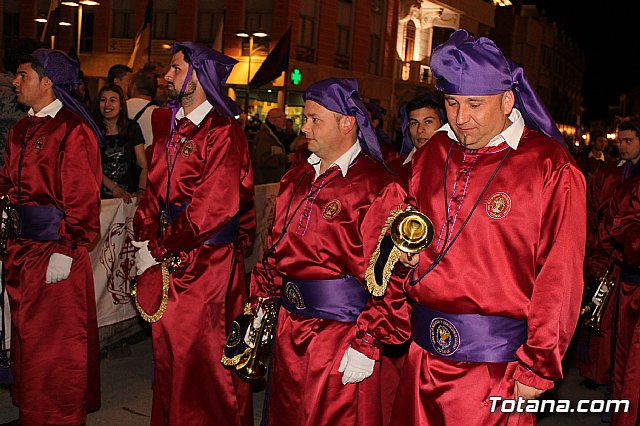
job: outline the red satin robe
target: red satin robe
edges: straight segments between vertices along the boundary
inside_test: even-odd
[[[299,279],[334,279],[346,275],[354,276],[364,287],[364,276],[371,256],[376,248],[381,230],[391,211],[399,207],[405,197],[405,190],[376,161],[362,153],[352,162],[345,177],[336,165],[317,178],[316,185],[324,185],[314,199],[306,199],[316,173],[309,163],[290,170],[281,181],[270,242],[279,241],[273,253],[267,259],[271,270],[267,272],[259,261],[252,273],[251,297],[280,296],[281,275]],[[338,367],[345,351],[350,345],[371,359],[380,360],[380,349],[355,337],[359,329],[369,333],[384,343],[399,343],[409,338],[409,314],[399,278],[393,277],[382,298],[370,298],[356,322],[343,322],[307,317],[280,308],[273,355],[268,404],[269,425],[297,426],[348,425],[378,426],[382,424],[379,363],[376,363],[373,375],[358,384],[343,385]],[[286,222],[286,233],[280,241]],[[268,272],[274,279],[270,282]]]
[[[78,425],[86,423],[86,413],[100,408],[99,340],[92,270],[87,247],[100,230],[99,216],[101,172],[100,153],[97,138],[87,123],[64,106],[54,117],[38,118],[29,126],[30,118],[25,117],[10,130],[4,165],[0,174],[0,194],[7,195],[14,204],[18,202],[18,166],[22,143],[27,133],[21,180],[21,204],[26,205],[52,205],[65,213],[59,228],[60,239],[56,241],[35,241],[27,239],[10,239],[8,244],[9,253],[4,263],[12,320],[11,360],[14,383],[11,390],[13,402],[18,407],[21,425]],[[73,258],[69,278],[56,283],[45,284],[45,276],[51,254],[57,252]]]
[[[403,153],[389,162],[388,165],[391,170],[396,173],[405,187],[407,187],[410,179],[412,167],[412,162],[410,161],[405,164],[405,162],[409,154],[410,153]]]
[[[458,237],[440,263],[416,285],[404,284],[410,300],[429,308],[448,313],[494,315],[527,321],[528,339],[514,354],[518,361],[490,363],[460,362],[429,353],[415,343],[411,344],[393,409],[391,425],[454,425],[533,424],[535,419],[532,414],[514,415],[491,413],[489,396],[514,397],[514,380],[542,390],[553,387],[553,380],[562,379],[562,358],[574,332],[580,307],[583,283],[582,267],[585,239],[585,180],[566,150],[558,142],[526,128],[517,150],[512,150],[487,188],[487,183],[508,150],[507,144],[468,151],[439,131],[414,157],[409,191],[419,210],[431,218],[435,227],[435,238],[431,246],[421,253],[415,277],[420,277],[446,243],[445,214],[450,217],[449,241]],[[477,200],[479,201],[465,228],[458,234]],[[446,168],[446,207],[443,189],[443,174]],[[446,157],[451,146],[451,154],[447,165]]]
[[[614,191],[623,181],[624,165],[620,165],[619,160],[605,164],[598,168],[588,181],[587,186],[587,238],[585,264],[585,273],[587,278],[593,280],[598,279],[604,272],[604,266],[609,260],[610,253],[599,248],[598,229],[600,224],[608,209]],[[581,339],[586,340],[586,359],[581,359],[579,363],[579,369],[581,376],[588,378],[600,384],[609,384],[610,376],[612,325],[612,315],[613,309],[607,309],[602,319],[601,326],[601,334],[595,334],[584,330],[580,331]],[[611,306],[615,304],[615,300],[610,300]]]
[[[233,119],[224,118],[212,110],[203,120],[199,128],[189,135],[179,153],[171,177],[170,205],[191,204],[161,235],[159,224],[160,209],[166,197],[168,171],[165,147],[168,139],[171,110],[159,108],[153,112],[154,137],[152,163],[149,170],[147,191],[135,215],[134,228],[138,240],[158,240],[169,252],[179,254],[188,259],[186,269],[171,273],[168,306],[162,318],[152,326],[155,366],[151,425],[253,425],[250,384],[241,381],[233,371],[222,366],[221,361],[227,334],[234,318],[241,313],[248,296],[241,249],[250,244],[255,232],[255,209],[253,203],[253,179],[246,138]],[[212,237],[239,211],[240,215],[240,232],[237,244],[202,244]]]
[[[638,415],[640,404],[640,284],[626,282],[621,278],[617,292],[617,305],[611,299],[606,312],[613,312],[617,306],[615,329],[615,355],[612,380],[611,399],[629,400],[630,406],[628,413],[612,413],[612,426],[636,426],[640,419]],[[613,251],[613,258],[628,265],[640,274],[640,175],[625,180],[616,190],[607,213],[600,228],[600,236],[602,240],[611,239],[615,240],[614,246],[618,249]]]

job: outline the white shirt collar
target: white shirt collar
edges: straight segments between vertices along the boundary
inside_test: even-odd
[[[202,103],[186,116],[191,122],[197,126],[199,126],[202,121],[213,108],[212,104],[209,103],[208,100],[206,100]],[[176,121],[184,117],[185,118],[184,109],[181,107],[176,114]]]
[[[347,172],[350,165],[355,159],[361,151],[360,143],[357,141],[352,147],[338,158],[335,162],[331,164],[329,168],[337,165],[341,170],[343,177],[347,175]],[[320,169],[321,159],[314,153],[312,153],[307,160],[313,167],[316,173],[315,178],[319,177],[320,173]]]
[[[403,165],[405,165],[411,162],[413,155],[416,153],[417,149],[414,145],[403,163]]]
[[[601,151],[597,154],[599,155],[595,155],[593,151],[590,151],[588,155],[588,158],[593,158],[600,161],[605,161],[605,157],[603,152]]]
[[[524,120],[520,112],[515,108],[513,108],[511,113],[508,118],[513,123],[504,130],[493,138],[491,140],[486,146],[488,147],[497,146],[503,142],[506,142],[512,149],[517,149],[521,138],[524,132]],[[439,130],[446,131],[449,137],[455,141],[459,142],[449,124],[447,123]]]
[[[51,116],[53,119],[62,108],[64,106],[60,100],[56,98],[53,102],[46,106],[36,113],[35,114],[33,108],[29,108],[28,115],[31,116],[42,117]]]

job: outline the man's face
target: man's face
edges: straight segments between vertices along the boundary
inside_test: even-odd
[[[500,133],[510,125],[508,118],[514,103],[514,97],[511,90],[500,94],[488,96],[475,96],[445,95],[445,108],[450,126],[461,144],[468,149],[478,149],[487,145],[491,139]]]
[[[598,152],[601,152],[605,150],[607,146],[607,141],[608,143],[606,136],[599,136],[594,142],[593,147],[592,149]]]
[[[424,145],[442,125],[437,111],[432,108],[424,107],[409,112],[409,127],[412,143],[418,149]]]
[[[640,139],[636,131],[632,130],[623,130],[619,132],[619,137],[620,143],[619,147],[620,155],[621,159],[625,160],[629,160],[636,164],[640,158]]]
[[[33,107],[39,104],[46,95],[47,91],[50,86],[50,81],[47,77],[39,78],[37,73],[32,67],[30,63],[20,64],[17,70],[15,78],[12,83],[15,87],[15,91],[18,102],[29,107]]]
[[[122,78],[118,78],[118,77],[114,78],[114,84],[118,85],[121,89],[122,89],[123,93],[128,94],[129,92],[129,88],[131,80],[132,73],[127,72]]]
[[[308,143],[308,149],[322,159],[332,159],[337,158],[336,154],[341,152],[343,148],[342,140],[343,136],[340,130],[336,113],[330,111],[317,103],[313,101],[307,100],[304,106],[303,114],[306,118],[306,122],[301,129],[305,136]]]
[[[286,119],[283,111],[279,109],[271,109],[267,115],[267,121],[268,121],[279,130],[284,130],[286,123]]]
[[[184,55],[180,50],[173,55],[170,68],[164,77],[167,82],[168,90],[168,94],[171,99],[178,99],[189,69],[189,64],[184,59]],[[196,88],[197,78],[194,69],[185,90],[183,97],[187,98],[195,92]]]

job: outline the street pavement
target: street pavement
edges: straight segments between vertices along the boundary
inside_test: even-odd
[[[140,426],[150,424],[151,398],[152,349],[150,337],[145,331],[105,351],[101,364],[102,386],[102,407],[99,411],[88,416],[87,426]],[[576,407],[578,399],[599,400],[604,398],[604,386],[591,390],[585,388],[579,384],[582,379],[575,368],[570,368],[566,373],[566,378],[553,393],[546,393],[544,398],[566,400],[571,400],[571,407]],[[602,426],[599,413],[556,413],[540,417],[538,423],[542,426],[568,426],[572,425],[589,426]],[[11,405],[8,389],[0,389],[0,424],[16,419],[19,411]],[[260,416],[264,391],[255,391],[254,396],[255,426],[259,425]]]

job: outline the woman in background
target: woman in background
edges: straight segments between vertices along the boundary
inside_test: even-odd
[[[120,87],[115,85],[108,85],[101,88],[93,106],[93,113],[102,129],[105,135],[105,144],[101,150],[102,156],[103,179],[101,190],[101,198],[121,198],[127,203],[132,202],[132,197],[137,195],[138,199],[143,195],[146,188],[147,176],[147,161],[144,151],[144,140],[142,132],[138,124],[128,118],[125,97]]]

